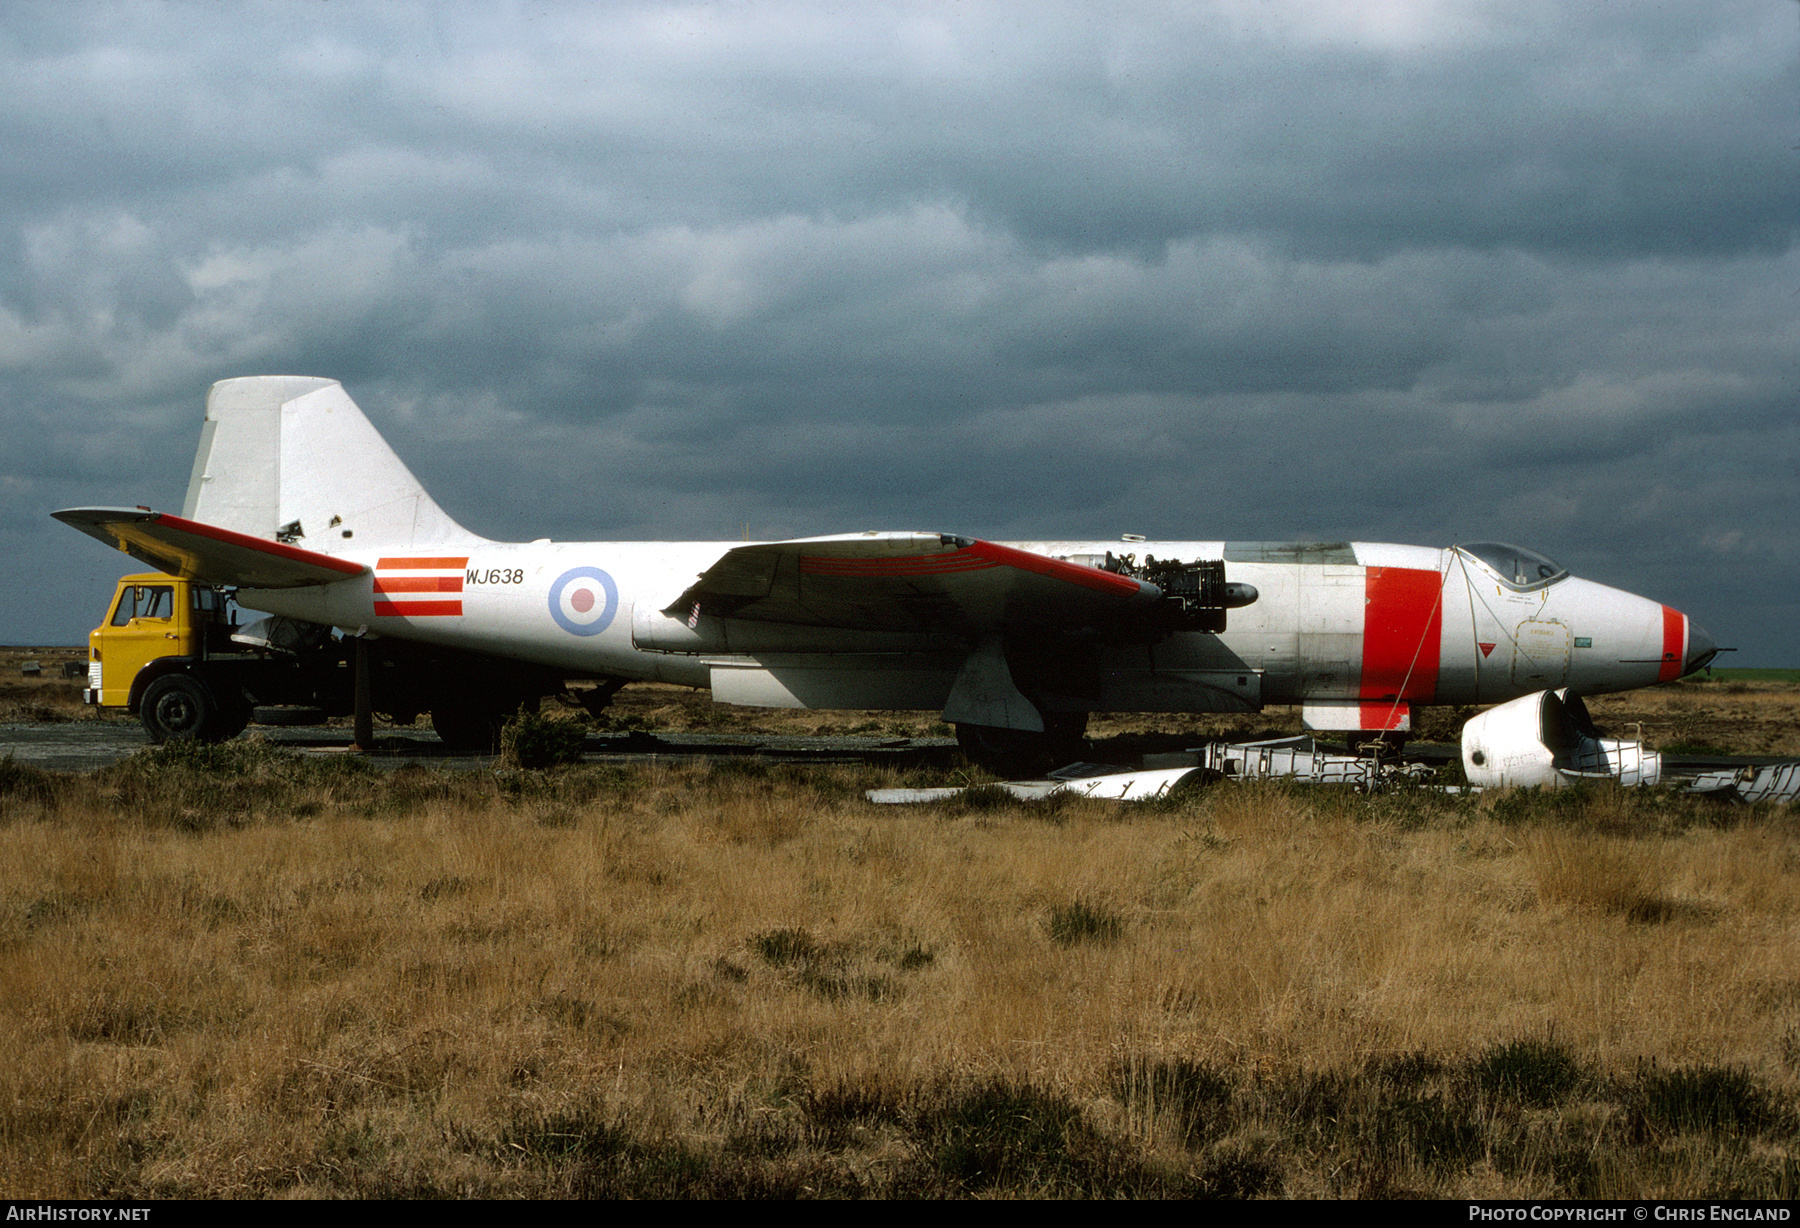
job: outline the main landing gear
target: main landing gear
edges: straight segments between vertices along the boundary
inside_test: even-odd
[[[523,709],[534,714],[538,709],[538,697],[512,697],[507,699],[477,693],[439,701],[431,710],[431,722],[442,743],[455,754],[492,754],[499,750],[502,730],[507,720]]]
[[[1039,776],[1054,768],[1079,760],[1086,752],[1085,732],[1088,713],[1058,713],[1045,716],[1045,730],[1040,732],[964,723],[955,725],[959,748],[972,763],[998,775],[1012,777]]]

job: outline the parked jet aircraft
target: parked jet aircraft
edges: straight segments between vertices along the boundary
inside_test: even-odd
[[[66,509],[56,517],[168,573],[234,589],[241,606],[370,638],[435,646],[439,659],[466,662],[466,682],[440,677],[430,703],[435,724],[462,739],[571,676],[602,680],[599,704],[626,681],[650,680],[710,688],[715,699],[736,704],[819,708],[940,710],[971,754],[992,761],[1053,754],[1077,743],[1091,711],[1256,711],[1266,704],[1300,704],[1309,729],[1403,734],[1420,705],[1492,703],[1556,687],[1590,694],[1642,687],[1701,668],[1717,650],[1705,632],[1671,607],[1576,577],[1539,552],[1491,542],[1442,548],[1344,542],[1054,541],[1003,544],[936,532],[869,532],[761,543],[497,543],[468,532],[442,512],[335,380],[264,375],[214,384],[183,513],[111,508]]]

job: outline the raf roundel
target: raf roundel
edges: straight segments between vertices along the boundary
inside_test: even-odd
[[[578,567],[565,572],[553,583],[549,591],[548,606],[552,618],[563,629],[577,636],[593,636],[603,631],[610,625],[617,611],[618,595],[616,584],[608,573],[595,567]]]

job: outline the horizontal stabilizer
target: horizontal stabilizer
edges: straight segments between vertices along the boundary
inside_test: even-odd
[[[207,584],[256,588],[293,588],[341,581],[368,571],[365,565],[167,514],[141,509],[99,507],[70,509],[54,512],[54,517],[162,572]]]
[[[1110,623],[1154,604],[1163,596],[1159,587],[1098,568],[966,537],[912,532],[871,533],[755,544],[731,548],[663,612],[684,619],[703,614],[770,622],[883,631],[978,632],[1023,624],[1039,629]]]

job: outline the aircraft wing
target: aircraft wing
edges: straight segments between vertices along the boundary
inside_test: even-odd
[[[68,509],[52,513],[54,517],[162,572],[207,584],[261,588],[292,588],[340,581],[367,571],[365,565],[167,514],[143,509],[97,507]]]
[[[928,533],[868,533],[747,545],[730,549],[663,613],[685,620],[699,613],[760,621],[881,631],[984,631],[1019,625],[1043,630],[1113,625],[1147,609],[1163,596],[1157,586],[1110,572],[985,541]]]

